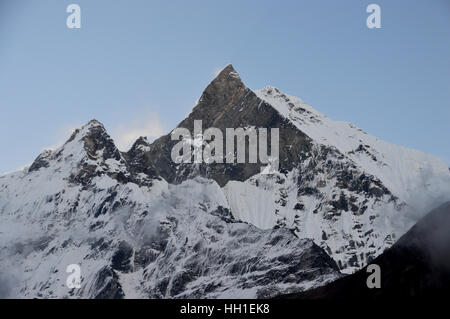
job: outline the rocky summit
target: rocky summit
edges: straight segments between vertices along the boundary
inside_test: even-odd
[[[206,88],[191,113],[177,127],[193,131],[194,121],[201,120],[204,128],[279,128],[279,171],[261,175],[262,163],[175,163],[171,158],[171,150],[177,142],[168,134],[151,143],[144,137],[137,140],[128,152],[119,151],[101,123],[94,119],[75,132],[65,144],[54,150],[45,150],[27,169],[0,177],[0,265],[2,269],[0,276],[0,297],[53,298],[78,297],[93,298],[265,298],[318,287],[340,278],[342,272],[353,272],[359,270],[394,244],[423,214],[424,208],[450,200],[450,170],[444,162],[430,155],[381,141],[349,123],[333,121],[301,100],[270,86],[258,91],[248,89],[232,66],[228,64]],[[66,283],[67,265],[78,264],[81,270],[81,289],[69,289]]]

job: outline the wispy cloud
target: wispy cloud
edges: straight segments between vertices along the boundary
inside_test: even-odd
[[[224,68],[225,67],[220,67],[222,68],[216,68],[213,73],[215,78],[216,77],[217,77]]]
[[[125,151],[129,150],[132,145],[138,138],[142,136],[147,137],[149,141],[151,141],[163,135],[165,131],[157,113],[151,112],[141,113],[140,112],[139,117],[137,117],[127,121],[126,123],[122,123],[112,130],[111,134],[117,146],[121,151]]]
[[[42,151],[47,150],[55,150],[62,146],[70,137],[74,131],[78,128],[82,127],[83,124],[79,123],[73,123],[71,124],[66,124],[62,126],[55,132],[54,136],[55,136],[54,140],[56,141],[54,144],[47,146],[42,149]]]
[[[147,137],[149,141],[151,141],[163,135],[165,131],[157,113],[142,111],[136,113],[137,115],[128,119],[122,119],[121,123],[120,123],[108,130],[116,145],[121,151],[127,151],[138,138],[142,136]],[[77,128],[81,128],[84,124],[79,123],[77,124],[68,124],[61,127],[58,131],[55,140],[58,142],[46,147],[41,151],[48,150],[54,150],[63,145]]]

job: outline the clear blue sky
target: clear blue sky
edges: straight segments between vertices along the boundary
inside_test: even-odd
[[[215,70],[231,62],[250,88],[258,89],[271,84],[285,92],[299,97],[332,119],[349,121],[381,139],[434,154],[450,162],[450,0],[409,1],[403,0],[342,1],[298,0],[293,1],[229,0],[225,1],[73,0],[46,0],[32,1],[0,0],[0,150],[0,172],[10,171],[32,162],[44,147],[63,142],[70,135],[70,129],[83,124],[93,117],[100,120],[117,140],[126,135],[133,137],[140,132],[157,135],[168,131],[183,119],[214,75]],[[382,12],[382,29],[371,30],[366,27],[366,6],[371,3],[380,4]],[[71,2],[81,6],[82,29],[76,30],[66,28],[66,8]]]

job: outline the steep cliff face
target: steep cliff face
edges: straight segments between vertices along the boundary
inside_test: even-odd
[[[228,64],[208,86],[201,96],[197,104],[187,118],[182,121],[177,127],[188,129],[193,135],[194,129],[194,121],[202,121],[203,131],[211,127],[218,128],[222,133],[225,140],[226,129],[251,128],[255,129],[262,128],[268,129],[267,155],[271,154],[271,141],[270,128],[279,128],[280,156],[283,160],[281,167],[282,170],[292,169],[297,163],[305,160],[312,146],[310,138],[300,131],[290,122],[248,88],[244,84],[232,66]],[[175,164],[171,158],[171,150],[178,140],[172,141],[170,134],[155,141],[150,147],[150,158],[160,175],[171,183],[177,183],[197,175],[201,175],[215,180],[222,187],[232,180],[244,181],[261,171],[261,167],[267,165],[258,159],[257,163],[249,163],[249,140],[246,141],[246,163],[223,164],[219,163],[202,163],[194,165],[184,164]],[[223,155],[232,152],[236,157],[236,147],[232,150],[226,149],[226,144],[223,140]]]

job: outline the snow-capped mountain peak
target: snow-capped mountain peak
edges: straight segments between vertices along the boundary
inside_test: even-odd
[[[296,97],[290,96],[273,87],[254,92],[247,87],[232,66],[228,65],[207,86],[191,113],[178,126],[193,131],[194,121],[201,120],[204,128],[213,127],[220,129],[247,127],[279,129],[279,172],[260,174],[263,163],[173,163],[170,152],[176,142],[168,134],[151,143],[140,137],[126,154],[119,151],[101,123],[94,120],[74,132],[68,141],[57,150],[44,150],[27,170],[0,177],[0,263],[9,280],[0,275],[0,284],[8,286],[8,296],[46,297],[269,297],[294,290],[315,287],[339,277],[338,268],[349,273],[361,268],[393,244],[419,217],[420,205],[439,204],[450,199],[450,173],[446,164],[432,156],[384,142],[347,123],[333,121]],[[78,263],[82,268],[84,286],[79,290],[68,290],[65,284],[65,266]]]

